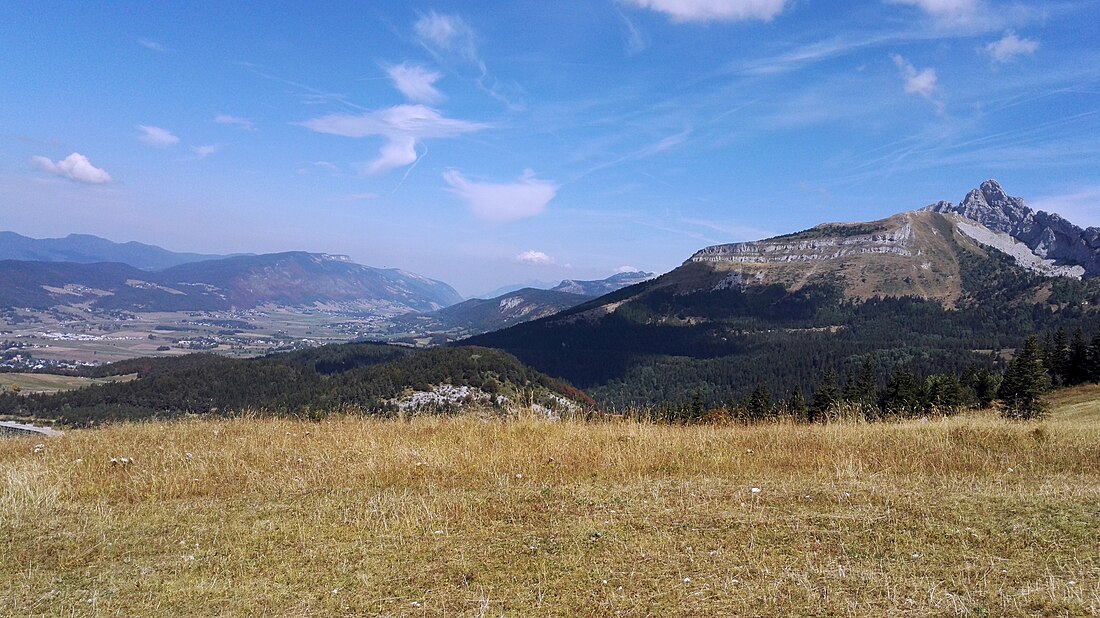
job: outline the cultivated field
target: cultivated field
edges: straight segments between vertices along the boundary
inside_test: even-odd
[[[1100,615],[1100,388],[1061,394],[1051,419],[1034,425],[1005,422],[992,415],[881,425],[676,427],[617,422],[490,421],[473,417],[387,421],[343,417],[319,422],[252,419],[138,424],[69,433],[59,439],[0,439],[0,614],[16,616],[487,616]],[[131,465],[111,463],[111,458],[133,457]]]
[[[0,392],[7,390],[17,390],[22,393],[54,393],[62,391],[75,389],[90,385],[121,381],[128,381],[136,378],[136,374],[129,374],[122,376],[112,376],[104,378],[88,378],[73,376],[33,373],[0,373]]]

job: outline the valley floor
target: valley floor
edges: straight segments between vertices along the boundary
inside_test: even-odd
[[[253,419],[133,424],[67,433],[55,439],[0,439],[0,615],[41,616],[469,616],[1096,615],[1100,607],[1100,388],[1061,393],[1049,421],[1013,424],[988,414],[900,424],[730,427],[484,420],[472,416],[391,421],[339,417],[319,422]]]

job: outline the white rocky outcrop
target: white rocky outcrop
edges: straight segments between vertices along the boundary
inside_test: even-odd
[[[778,263],[803,262],[829,260],[855,255],[875,253],[892,254],[909,257],[920,253],[913,245],[913,234],[910,222],[906,221],[893,229],[884,229],[866,233],[845,234],[845,229],[854,230],[858,224],[852,226],[829,224],[814,229],[837,228],[837,234],[823,234],[819,237],[807,237],[802,234],[759,241],[717,245],[705,248],[697,252],[690,258],[689,262]]]

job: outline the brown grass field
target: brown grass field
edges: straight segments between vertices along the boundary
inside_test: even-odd
[[[1077,616],[1100,614],[1100,386],[1059,393],[1048,421],[1011,423],[990,413],[890,424],[683,426],[464,417],[389,421],[345,416],[318,422],[252,418],[133,424],[70,432],[58,439],[0,438],[0,614],[7,616]],[[132,457],[135,463],[111,465],[111,458]]]

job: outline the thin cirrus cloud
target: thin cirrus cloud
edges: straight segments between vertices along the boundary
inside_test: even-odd
[[[555,264],[555,259],[549,255],[543,252],[535,250],[527,250],[515,256],[515,260],[519,262],[534,265],[538,265],[542,266]]]
[[[1038,50],[1039,46],[1038,41],[1031,39],[1021,39],[1013,32],[1009,31],[1000,39],[985,46],[984,51],[996,63],[1004,64],[1013,61],[1019,56],[1032,54]]]
[[[555,196],[559,187],[556,183],[538,179],[531,170],[526,170],[517,181],[509,183],[495,183],[471,181],[454,169],[445,171],[442,178],[452,188],[448,190],[467,203],[471,208],[475,216],[486,221],[501,223],[533,217],[542,213],[548,204]]]
[[[788,0],[623,0],[628,4],[666,14],[674,22],[681,23],[688,22],[735,21],[754,20],[770,21],[785,9]]]
[[[400,105],[356,115],[342,114],[332,114],[305,121],[301,125],[315,132],[352,138],[383,137],[387,142],[379,149],[379,156],[363,166],[363,172],[370,174],[379,174],[414,163],[418,158],[416,147],[420,140],[430,139],[451,138],[489,128],[487,124],[447,118],[437,110],[423,105]]]
[[[982,13],[982,6],[980,0],[885,0],[887,4],[903,5],[917,8],[942,23],[952,25],[961,25],[971,22]]]
[[[386,71],[396,89],[412,101],[431,104],[440,102],[446,97],[433,85],[442,78],[442,74],[417,65],[412,65],[404,63],[388,67]]]
[[[169,131],[159,127],[147,125],[136,125],[136,128],[140,130],[139,140],[146,145],[158,148],[167,148],[175,145],[180,142],[180,138]]]
[[[31,165],[43,171],[77,182],[89,184],[104,184],[112,182],[112,178],[104,169],[94,166],[87,157],[77,152],[73,152],[65,158],[56,162],[44,156],[35,156],[30,159]]]
[[[214,117],[213,122],[217,124],[233,126],[246,131],[255,131],[256,129],[253,122],[248,119],[225,114],[219,114]]]
[[[138,44],[147,49],[159,53],[166,53],[168,50],[166,46],[157,42],[147,39],[138,39]]]
[[[476,32],[458,15],[446,15],[432,11],[426,14],[421,15],[415,23],[413,29],[417,40],[430,51],[437,54],[455,56],[475,63],[478,59]]]

